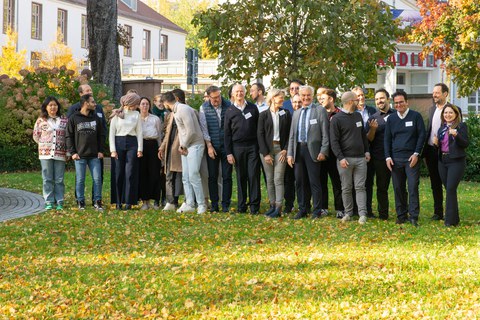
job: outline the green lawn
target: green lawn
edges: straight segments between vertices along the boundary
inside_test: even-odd
[[[480,184],[462,182],[460,190],[461,227],[445,228],[442,223],[430,221],[432,202],[427,179],[421,182],[421,216],[419,229],[408,225],[397,226],[393,217],[393,197],[391,197],[391,217],[389,221],[370,220],[362,227],[355,221],[344,224],[332,216],[319,220],[308,219],[297,221],[287,218],[269,220],[262,216],[227,214],[184,215],[150,211],[77,211],[73,205],[73,172],[67,174],[67,210],[61,213],[53,211],[0,224],[0,318],[44,318],[97,319],[102,318],[239,319],[399,319],[423,318],[434,319],[474,319],[480,317],[480,233],[478,200]],[[0,186],[23,189],[41,193],[41,173],[0,174]],[[104,194],[107,203],[109,190],[105,185]]]

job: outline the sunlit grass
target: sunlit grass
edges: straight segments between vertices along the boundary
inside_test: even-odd
[[[419,228],[395,225],[392,196],[390,221],[369,220],[364,227],[353,221],[344,225],[332,216],[319,220],[267,219],[263,216],[232,214],[180,214],[149,211],[76,211],[73,205],[73,173],[67,173],[67,204],[71,207],[62,213],[52,212],[2,223],[0,229],[0,316],[8,318],[141,318],[295,319],[372,319],[385,318],[476,319],[480,313],[480,235],[478,199],[480,188],[476,183],[462,183],[460,189],[461,225],[456,228],[445,228],[441,222],[430,221],[432,202],[428,181],[422,180],[420,193],[422,208]],[[0,186],[41,192],[40,173],[0,174]],[[108,203],[108,187],[106,182],[104,197]]]

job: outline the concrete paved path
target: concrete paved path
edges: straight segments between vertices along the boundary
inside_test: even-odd
[[[42,196],[30,192],[14,189],[0,188],[0,222],[27,216],[37,214],[44,211],[44,200]]]

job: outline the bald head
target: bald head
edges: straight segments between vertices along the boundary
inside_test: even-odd
[[[351,91],[346,91],[348,92],[343,93],[341,97],[341,101],[344,109],[349,112],[354,112],[358,104],[358,99],[357,94]]]

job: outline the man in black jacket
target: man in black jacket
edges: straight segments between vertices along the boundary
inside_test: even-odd
[[[90,170],[93,182],[93,194],[94,206],[96,210],[103,210],[102,199],[101,159],[103,158],[103,153],[105,138],[105,133],[100,119],[95,113],[96,103],[91,95],[87,94],[82,96],[80,100],[81,109],[72,115],[69,119],[66,136],[67,149],[75,162],[76,176],[76,193],[78,206],[80,210],[85,210],[85,195],[84,197],[86,167],[88,166]]]
[[[253,104],[245,100],[245,87],[240,84],[235,84],[232,89],[233,105],[225,111],[224,128],[224,137],[225,151],[227,155],[227,160],[231,165],[235,165],[237,177],[238,212],[244,213],[247,209],[249,203],[251,214],[259,214],[261,196],[260,187],[260,167],[259,150],[257,140],[257,126],[259,115],[258,108]],[[249,202],[247,205],[247,190],[249,193]]]

